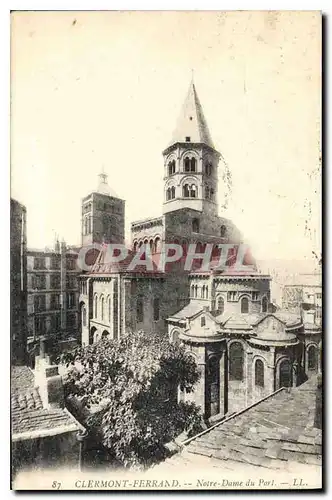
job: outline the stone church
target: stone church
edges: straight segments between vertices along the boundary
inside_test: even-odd
[[[101,251],[91,271],[81,276],[80,306],[83,345],[88,345],[104,337],[119,338],[124,332],[142,329],[148,332],[164,332],[172,342],[182,342],[199,367],[201,378],[192,394],[179,394],[180,399],[194,401],[202,407],[207,418],[236,411],[249,405],[284,386],[300,385],[311,373],[321,370],[321,324],[305,324],[302,311],[277,310],[271,305],[270,276],[259,273],[249,250],[245,255],[241,270],[234,266],[238,247],[243,241],[241,233],[231,221],[218,214],[218,184],[219,170],[225,167],[222,154],[215,149],[194,83],[191,81],[172,139],[163,152],[164,170],[163,214],[159,216],[131,223],[131,246],[127,258],[120,262],[107,265],[105,252]],[[97,190],[82,199],[82,246],[94,243],[124,243],[125,204],[108,186],[107,176],[103,173]],[[202,271],[200,258],[195,258],[189,271],[183,265],[189,246],[194,244],[197,253],[204,253],[207,243],[212,246],[211,260],[217,261],[221,255],[218,245],[226,243],[230,246],[226,264],[222,269]],[[161,271],[158,265],[166,243],[180,244],[184,257]],[[137,266],[132,270],[128,263],[143,248],[148,248],[152,258],[152,268]]]

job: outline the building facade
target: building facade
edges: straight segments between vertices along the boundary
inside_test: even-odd
[[[26,215],[26,208],[16,200],[11,199],[10,206],[10,307],[11,329],[11,359],[13,364],[24,364],[26,360],[27,348],[27,254]]]
[[[60,340],[71,338],[79,338],[80,327],[78,306],[79,290],[79,277],[80,271],[77,265],[78,249],[69,249],[63,241],[61,245],[57,244],[55,250],[37,250],[29,249],[27,253],[27,279],[28,301],[28,331],[30,340],[35,341],[42,335],[50,336],[54,335]]]
[[[81,277],[80,308],[83,344],[88,345],[104,337],[118,338],[126,332],[142,329],[152,333],[158,331],[168,334],[171,342],[182,342],[201,370],[201,378],[192,394],[179,394],[180,399],[192,400],[201,407],[206,417],[225,414],[245,407],[283,386],[298,385],[312,373],[321,369],[318,353],[321,331],[314,333],[307,331],[301,314],[275,310],[271,303],[270,277],[259,272],[248,248],[243,254],[241,270],[236,266],[240,250],[244,248],[242,235],[232,222],[218,215],[218,168],[222,155],[215,149],[194,84],[191,83],[171,141],[163,152],[164,184],[163,214],[158,217],[137,221],[131,224],[132,245],[127,257],[123,261],[111,264],[107,262],[105,249],[101,251],[91,271]],[[178,244],[182,257],[164,268],[159,266],[167,251],[165,244]],[[316,351],[311,353],[310,363],[305,352],[305,341],[311,334],[315,339]],[[219,245],[229,244],[226,261],[218,269],[212,264],[220,262],[221,250]],[[133,258],[150,256],[150,268],[140,265],[132,266]],[[211,267],[207,272],[202,270],[202,256],[208,250]],[[183,265],[187,258],[191,259],[189,268]],[[115,233],[120,234],[122,229],[117,228]],[[112,241],[112,231],[108,236]]]

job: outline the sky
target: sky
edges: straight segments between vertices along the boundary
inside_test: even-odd
[[[54,244],[55,232],[69,244],[80,244],[81,199],[98,186],[98,175],[103,169],[109,175],[109,185],[126,203],[126,235],[130,241],[130,222],[162,213],[163,191],[163,150],[168,145],[193,74],[196,88],[216,149],[222,153],[232,177],[228,206],[222,209],[228,191],[223,182],[220,164],[219,193],[220,215],[232,219],[250,245],[256,258],[266,260],[311,261],[313,251],[320,255],[321,241],[321,146],[321,21],[319,12],[292,11],[275,12],[51,12],[13,12],[11,28],[11,196],[27,206],[28,246],[40,248]]]

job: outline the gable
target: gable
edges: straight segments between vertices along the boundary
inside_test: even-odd
[[[262,319],[257,326],[257,333],[263,332],[266,331],[276,331],[277,333],[282,332],[285,330],[285,323],[284,323],[273,315],[269,315]]]

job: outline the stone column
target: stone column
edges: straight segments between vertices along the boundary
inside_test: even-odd
[[[322,429],[322,375],[318,374],[317,378],[316,397],[315,413],[314,420],[314,427],[318,429]]]
[[[246,354],[245,376],[246,378],[246,406],[250,406],[252,402],[253,382],[253,352],[249,349]]]
[[[122,321],[122,325],[124,332],[130,331],[132,328],[132,324],[131,320],[132,316],[131,305],[131,280],[127,279],[124,279],[123,284],[123,291],[121,307]]]
[[[299,371],[299,367],[297,361],[294,361],[292,365],[292,386],[295,387],[297,386]]]
[[[322,358],[322,341],[320,341],[318,345],[318,372],[319,374],[322,373],[322,362],[321,364]]]

